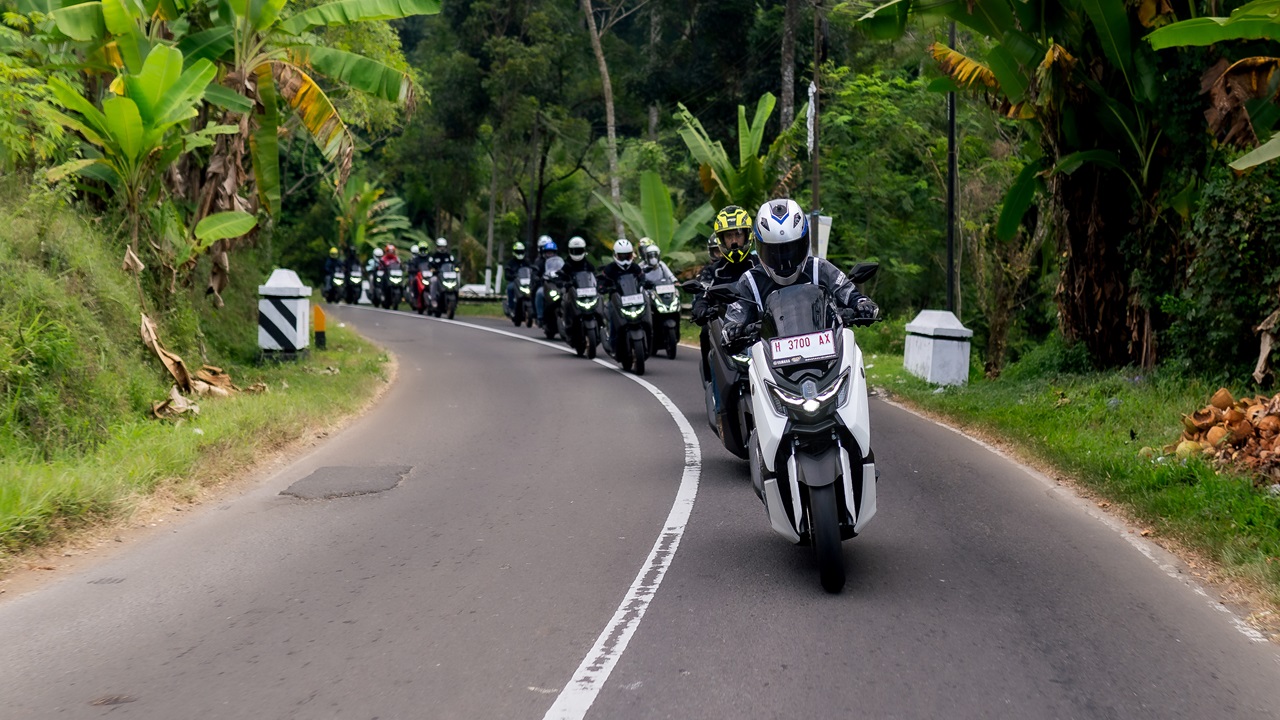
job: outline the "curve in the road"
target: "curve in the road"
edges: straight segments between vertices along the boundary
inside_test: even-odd
[[[685,448],[685,456],[681,480],[673,505],[649,554],[612,618],[545,715],[543,720],[580,720],[584,718],[625,649],[654,597],[674,557],[684,532],[695,501],[701,469],[701,447],[691,423],[664,392],[640,377],[624,372],[619,366],[601,359],[594,359],[600,364],[639,384],[663,405],[681,432]],[[461,326],[535,343],[564,352],[573,352],[564,345],[495,328],[454,320],[421,317],[421,319]],[[361,308],[401,316],[406,314],[377,308]]]

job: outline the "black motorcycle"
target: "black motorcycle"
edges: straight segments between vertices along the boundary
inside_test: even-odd
[[[705,292],[718,309],[718,316],[710,321],[707,326],[710,342],[710,349],[706,360],[709,376],[703,376],[704,400],[708,423],[728,451],[739,458],[748,459],[748,442],[753,426],[748,374],[750,360],[748,352],[731,353],[722,345],[723,312],[726,305],[737,299],[731,284],[715,285],[705,288],[697,280],[689,280],[680,287],[692,294]]]
[[[562,299],[563,291],[560,286],[562,279],[559,272],[564,264],[564,259],[557,257],[552,257],[547,259],[544,270],[542,287],[544,296],[543,313],[541,324],[546,339],[553,341],[561,328],[557,311]]]
[[[607,310],[612,321],[606,327],[606,351],[627,371],[632,371],[637,375],[644,375],[645,363],[652,346],[652,325],[642,280],[632,275],[622,275],[612,290]]]
[[[405,276],[400,263],[395,262],[386,268],[382,275],[383,286],[381,294],[382,302],[381,306],[385,309],[397,309],[402,301]]]
[[[513,324],[518,327],[523,323],[528,327],[532,325],[534,317],[533,306],[534,287],[533,282],[534,272],[531,266],[521,266],[517,272],[515,281],[516,285],[515,303],[513,307],[507,307],[504,301],[504,313],[512,320]]]
[[[338,267],[333,274],[326,276],[325,281],[325,289],[323,295],[326,302],[331,303],[336,303],[343,297],[346,278],[346,269],[342,267]]]
[[[678,290],[673,280],[669,282],[659,282],[647,292],[650,302],[654,333],[654,352],[660,349],[665,349],[668,359],[675,359],[680,337],[680,320],[681,302]]]
[[[453,319],[455,315],[458,301],[459,274],[455,264],[451,261],[443,262],[431,280],[431,306],[434,316],[438,318],[446,314],[449,319]]]
[[[597,353],[597,347],[600,341],[599,330],[601,313],[600,308],[601,300],[597,288],[595,276],[591,272],[583,271],[574,274],[572,278],[566,280],[563,299],[555,307],[555,320],[562,336],[578,355],[594,359]]]
[[[351,265],[347,270],[344,287],[344,295],[343,299],[350,305],[354,305],[358,303],[362,294],[363,274],[362,269],[357,265]]]

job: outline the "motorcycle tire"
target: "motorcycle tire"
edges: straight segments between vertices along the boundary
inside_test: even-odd
[[[599,341],[596,330],[593,329],[586,331],[586,339],[585,341],[588,358],[594,360],[597,355],[597,348]]]
[[[668,359],[674,360],[677,353],[677,348],[679,341],[679,331],[673,328],[668,330],[666,353]]]
[[[448,303],[447,318],[453,320],[455,316],[457,304],[456,301],[451,301]]]
[[[837,593],[842,590],[846,580],[841,545],[836,494],[836,485],[832,483],[821,487],[809,487],[810,532],[819,569],[820,579],[823,588],[830,593]]]
[[[645,362],[646,354],[643,340],[638,339],[632,341],[632,349],[631,353],[634,359],[634,373],[638,376],[643,376],[645,372]]]

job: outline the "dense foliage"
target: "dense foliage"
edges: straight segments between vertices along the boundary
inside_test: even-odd
[[[226,284],[227,254],[249,241],[317,280],[327,247],[449,237],[473,280],[499,265],[511,242],[582,235],[595,257],[605,256],[618,233],[653,234],[678,268],[700,262],[708,211],[786,193],[808,206],[814,161],[821,167],[821,212],[834,218],[829,256],[841,264],[873,258],[885,268],[870,291],[892,316],[945,304],[945,93],[959,89],[958,265],[961,319],[974,328],[986,368],[992,374],[1054,332],[1083,345],[1099,366],[1177,360],[1199,371],[1246,375],[1258,351],[1254,328],[1279,305],[1274,267],[1274,171],[1228,172],[1269,158],[1277,122],[1274,0],[1245,3],[962,0],[840,4],[821,17],[820,152],[812,158],[806,144],[807,85],[814,74],[814,9],[795,0],[728,0],[690,5],[669,0],[471,0],[350,0],[342,6],[317,0],[239,5],[224,0],[0,0],[7,10],[0,37],[0,168],[76,176],[80,200],[121,220],[122,234],[151,268],[142,286],[160,298],[183,283],[205,253],[215,259],[214,291]],[[127,103],[135,104],[148,147],[129,144]],[[144,98],[171,92],[177,105],[156,116]],[[959,22],[959,38],[950,43],[939,18]],[[394,197],[394,224],[375,222]],[[156,74],[162,58],[186,74]],[[201,220],[230,211],[216,227]]]

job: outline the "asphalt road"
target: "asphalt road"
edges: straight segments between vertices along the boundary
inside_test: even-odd
[[[381,404],[353,426],[237,498],[202,509],[177,527],[35,592],[0,602],[0,718],[539,718],[547,714],[623,601],[668,521],[685,468],[685,440],[669,412],[645,387],[604,367],[534,343],[409,315],[345,308],[331,312],[398,354],[400,379]],[[651,359],[646,380],[670,398],[695,428],[702,455],[696,498],[680,543],[626,646],[585,714],[591,718],[1280,718],[1280,652],[1240,631],[1239,621],[1179,575],[1177,562],[1099,518],[1089,506],[958,434],[885,403],[872,401],[873,445],[881,472],[878,517],[844,548],[849,582],[840,596],[822,592],[810,553],[773,535],[741,463],[722,449],[704,420],[693,351],[675,360]]]

